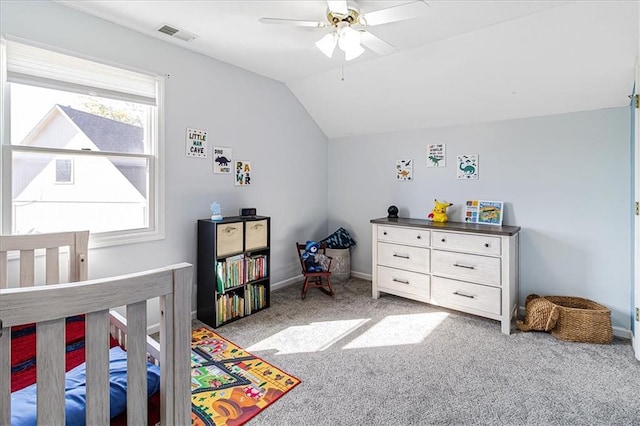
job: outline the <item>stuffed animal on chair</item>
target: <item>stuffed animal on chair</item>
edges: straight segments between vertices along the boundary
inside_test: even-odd
[[[453,205],[452,203],[440,202],[435,198],[435,204],[433,210],[428,214],[427,219],[428,219],[434,222],[447,222],[448,220],[447,213],[446,215],[447,208]]]
[[[557,305],[546,299],[535,294],[531,294],[527,296],[525,306],[525,315],[524,322],[519,320],[516,323],[517,328],[522,331],[529,331],[533,330],[542,331],[550,331],[555,327],[559,316],[559,309]]]
[[[328,259],[324,254],[319,253],[320,247],[319,243],[312,241],[307,241],[306,243],[304,252],[302,254],[302,258],[304,262],[306,272],[319,272],[327,270],[326,264]]]

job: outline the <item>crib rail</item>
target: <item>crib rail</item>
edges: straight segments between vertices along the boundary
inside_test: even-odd
[[[56,284],[62,282],[74,282],[86,280],[88,276],[87,250],[89,237],[89,231],[72,231],[53,233],[4,236],[0,237],[0,289],[7,288],[8,284],[8,254],[15,252],[19,255],[20,273],[19,285],[23,287],[29,287],[35,285],[35,251],[43,248],[46,254],[45,259],[45,284]],[[69,265],[67,278],[61,277],[60,270],[60,248],[68,248]]]
[[[65,425],[65,345],[64,341],[65,317],[86,313],[87,424],[109,424],[109,384],[108,361],[110,317],[109,309],[126,305],[127,315],[127,418],[130,425],[147,424],[147,392],[146,367],[147,353],[146,314],[147,300],[159,297],[161,314],[159,354],[161,374],[161,424],[190,424],[190,386],[189,379],[190,317],[192,265],[185,263],[149,271],[116,277],[65,284],[57,284],[27,288],[12,288],[0,290],[0,317],[3,321],[3,332],[0,338],[0,424],[10,424],[10,326],[36,322],[37,331],[37,389],[38,407],[38,424]]]

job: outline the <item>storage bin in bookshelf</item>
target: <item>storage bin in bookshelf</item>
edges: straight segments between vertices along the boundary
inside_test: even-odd
[[[198,220],[197,273],[197,315],[198,319],[215,328],[266,308],[270,307],[270,218],[262,216],[246,217],[234,216],[218,221],[204,219]]]

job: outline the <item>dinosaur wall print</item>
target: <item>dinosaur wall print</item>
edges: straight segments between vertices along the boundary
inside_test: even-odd
[[[397,160],[396,165],[396,181],[412,181],[413,179],[412,168],[413,170],[413,163],[411,159],[407,160]]]
[[[232,149],[228,147],[213,147],[213,174],[228,174],[232,173]]]
[[[458,179],[478,179],[478,154],[469,154],[465,155],[458,155],[457,158],[457,171],[456,169]]]
[[[445,143],[437,143],[435,144],[429,144],[427,148],[427,167],[446,167],[445,147]]]

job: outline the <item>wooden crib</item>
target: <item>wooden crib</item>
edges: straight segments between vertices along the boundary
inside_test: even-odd
[[[114,336],[127,352],[127,421],[129,425],[147,424],[147,359],[153,359],[160,364],[160,424],[171,425],[190,425],[190,344],[191,326],[190,315],[192,275],[192,265],[184,263],[148,271],[103,279],[87,280],[87,257],[88,231],[33,235],[0,237],[0,368],[0,425],[10,424],[11,414],[10,374],[11,370],[11,327],[36,322],[37,392],[37,424],[65,425],[65,318],[85,314],[86,394],[86,424],[109,424],[109,335]],[[147,300],[159,298],[160,310],[160,344],[147,337]],[[7,265],[12,249],[20,253],[20,287],[14,288],[7,285]],[[34,286],[35,249],[45,249],[45,285]],[[68,247],[69,265],[69,283],[58,284],[60,257],[60,247]],[[111,309],[126,305],[126,320]]]

